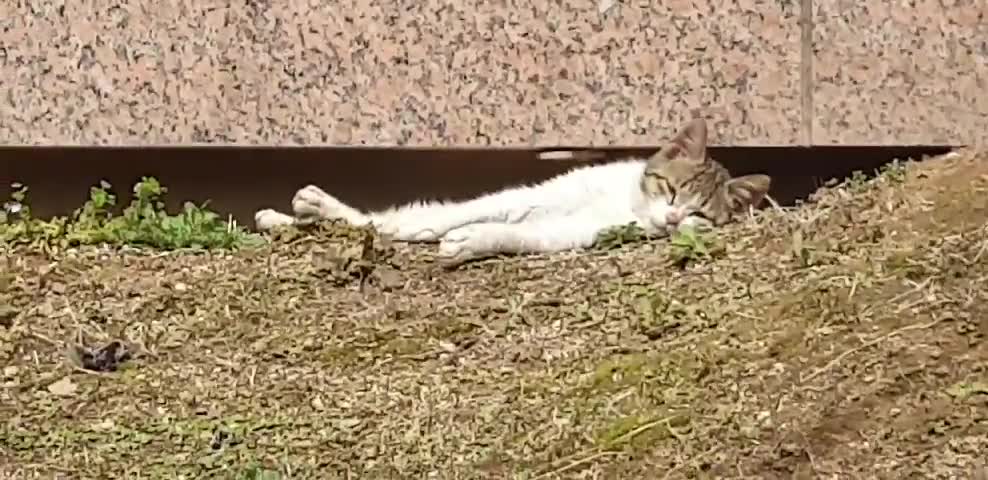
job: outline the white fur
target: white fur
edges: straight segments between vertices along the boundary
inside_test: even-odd
[[[686,217],[662,198],[648,200],[641,191],[640,183],[646,164],[646,159],[633,159],[623,161],[578,168],[535,185],[513,187],[460,202],[417,202],[377,212],[365,213],[350,207],[317,187],[311,185],[298,191],[292,202],[296,219],[326,218],[341,218],[354,225],[372,223],[377,230],[399,241],[414,242],[439,242],[439,256],[452,260],[463,260],[497,253],[552,252],[591,247],[600,231],[635,222],[648,233],[654,235],[668,234],[670,222],[665,219],[682,219],[679,225],[694,224],[697,217]],[[295,218],[272,210],[263,210],[254,215],[258,228],[263,230],[296,222]]]

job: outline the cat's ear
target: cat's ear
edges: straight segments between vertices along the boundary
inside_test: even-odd
[[[728,181],[725,186],[733,207],[737,211],[745,211],[749,207],[758,207],[767,195],[771,185],[771,179],[768,175],[760,174],[753,174],[733,178]]]
[[[680,157],[684,157],[699,162],[706,161],[707,129],[705,120],[701,118],[694,118],[681,127],[679,131],[651,158],[652,162],[661,162]]]

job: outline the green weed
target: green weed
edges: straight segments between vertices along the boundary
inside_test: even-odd
[[[216,213],[207,209],[208,202],[200,206],[187,201],[180,213],[171,216],[165,209],[163,199],[168,190],[153,177],[145,177],[134,186],[133,201],[118,215],[112,214],[118,198],[105,181],[91,188],[88,200],[69,217],[55,217],[50,220],[40,220],[32,216],[28,198],[28,187],[14,184],[11,198],[0,215],[0,243],[10,245],[30,245],[45,248],[103,244],[141,246],[165,250],[186,249],[233,249],[258,245],[264,242],[261,237],[223,219]]]
[[[646,241],[649,237],[641,227],[634,222],[625,225],[621,225],[604,230],[597,235],[594,246],[598,249],[603,250],[608,250],[620,248],[626,245]]]
[[[677,230],[670,238],[670,258],[673,264],[684,267],[688,264],[711,259],[716,258],[724,252],[723,248],[712,240],[702,233],[692,228],[685,227]]]

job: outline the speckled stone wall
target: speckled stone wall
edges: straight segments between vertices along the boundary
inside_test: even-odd
[[[888,7],[889,2],[815,1],[813,50],[802,48],[799,0],[572,0],[550,1],[494,0],[281,0],[212,1],[208,0],[32,0],[0,2],[0,142],[30,144],[163,144],[210,143],[446,146],[591,145],[655,145],[692,114],[710,118],[713,142],[724,145],[820,143],[916,143],[969,141],[987,135],[985,84],[985,36],[984,0],[916,0],[918,7]],[[950,15],[941,15],[940,2],[952,3]],[[812,60],[813,78],[804,78],[805,69]]]
[[[988,142],[988,0],[925,0],[868,2],[851,0],[814,0],[814,41],[813,142],[823,144],[938,144],[961,143],[984,145]]]

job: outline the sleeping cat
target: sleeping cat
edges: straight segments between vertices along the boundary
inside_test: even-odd
[[[758,174],[732,178],[727,170],[707,155],[707,127],[703,119],[693,119],[685,124],[663,148],[649,158],[638,158],[577,168],[534,185],[512,187],[464,201],[453,202],[431,201],[416,202],[375,212],[363,212],[349,206],[317,187],[310,185],[297,192],[292,203],[295,217],[267,209],[255,213],[256,228],[263,230],[307,220],[339,218],[355,225],[371,224],[380,232],[404,242],[438,242],[439,257],[453,263],[497,254],[544,253],[591,247],[599,233],[610,228],[634,222],[650,235],[667,235],[679,227],[710,228],[728,223],[734,215],[758,206],[767,194],[771,181],[769,176]]]

